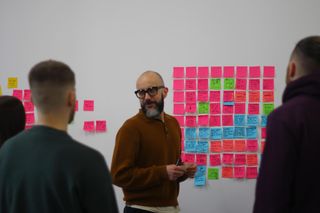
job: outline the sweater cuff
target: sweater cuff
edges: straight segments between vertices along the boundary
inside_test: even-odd
[[[169,177],[167,172],[166,165],[162,166],[159,166],[159,174],[161,179],[169,180]]]

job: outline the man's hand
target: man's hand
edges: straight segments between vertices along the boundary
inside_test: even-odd
[[[167,165],[166,167],[169,179],[172,181],[178,180],[176,179],[184,175],[186,171],[185,166],[179,166],[172,164],[171,165]]]
[[[197,165],[194,163],[184,163],[183,166],[185,167],[186,175],[190,178],[194,178],[197,168]]]

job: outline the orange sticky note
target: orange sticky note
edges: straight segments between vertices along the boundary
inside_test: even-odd
[[[19,89],[14,89],[12,95],[13,96],[19,99],[20,100],[24,99],[23,98],[23,91]]]
[[[274,91],[263,91],[263,102],[274,102]]]
[[[93,132],[95,128],[95,122],[93,121],[84,121],[83,126],[83,130],[89,132]]]
[[[83,109],[85,111],[94,111],[94,101],[92,100],[84,100]]]
[[[258,165],[258,159],[257,154],[247,154],[246,158],[247,156],[247,165],[249,166],[253,166]]]
[[[246,91],[236,91],[235,94],[235,102],[246,102]]]
[[[233,167],[222,167],[222,177],[225,178],[233,178]]]
[[[97,120],[96,123],[96,131],[101,132],[106,132],[107,130],[106,120]]]
[[[245,167],[234,167],[234,178],[245,178]]]
[[[223,140],[223,143],[222,148],[224,152],[233,152],[234,150],[234,143],[233,145],[234,141],[232,140]]]
[[[32,102],[28,101],[27,102],[23,102],[24,108],[26,113],[27,112],[34,112],[34,104]]]
[[[260,102],[260,91],[249,91],[249,102]]]
[[[9,77],[7,83],[7,88],[10,89],[17,88],[18,86],[18,78],[16,77]]]
[[[234,143],[234,148],[235,152],[245,152],[246,150],[246,145],[245,140],[235,140]]]
[[[210,166],[220,166],[221,164],[221,159],[220,154],[211,154],[210,157]]]
[[[215,152],[220,153],[222,148],[221,145],[221,141],[211,141],[210,144],[210,152]]]

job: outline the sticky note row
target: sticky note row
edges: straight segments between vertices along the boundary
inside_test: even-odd
[[[83,130],[87,132],[95,132],[93,131],[100,132],[105,132],[107,131],[107,127],[106,120],[99,120],[95,121],[84,121],[83,126]]]
[[[26,101],[31,101],[31,90],[29,89],[23,89],[25,90],[19,89],[14,89],[12,92],[12,96],[13,96],[21,100],[21,101],[25,100]]]

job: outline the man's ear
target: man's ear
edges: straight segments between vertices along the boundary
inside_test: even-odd
[[[290,81],[294,80],[297,76],[297,67],[295,62],[293,61],[291,61],[288,66],[288,77]]]
[[[164,88],[163,89],[163,97],[165,98],[167,95],[169,91],[170,90],[166,87]]]
[[[67,101],[68,107],[73,107],[75,106],[76,98],[75,90],[71,90],[68,92]]]

